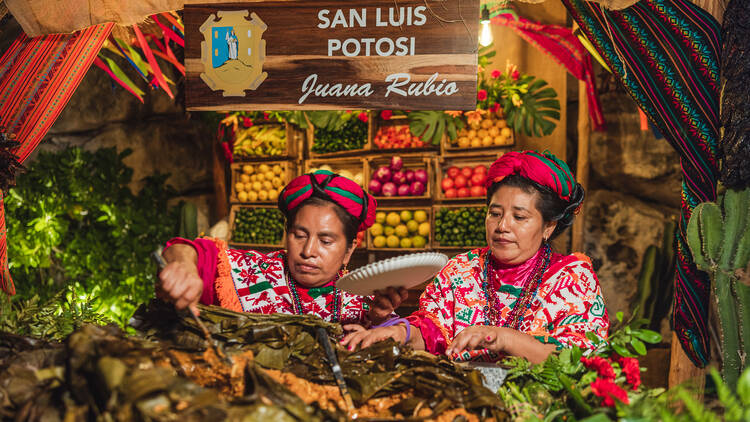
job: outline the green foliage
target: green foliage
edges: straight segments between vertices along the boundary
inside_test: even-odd
[[[156,246],[175,235],[178,209],[167,208],[167,200],[176,193],[164,184],[167,176],[159,175],[146,178],[139,194],[133,194],[128,187],[134,171],[122,162],[131,151],[127,150],[119,154],[112,148],[90,152],[77,148],[69,148],[58,153],[41,152],[5,199],[8,240],[9,268],[18,289],[13,301],[27,301],[37,296],[36,303],[44,307],[52,306],[59,292],[75,292],[70,301],[57,303],[56,315],[63,315],[67,306],[71,309],[85,301],[86,307],[112,321],[125,324],[139,304],[152,297],[156,270],[148,255]]]
[[[717,312],[719,317],[722,360],[722,376],[732,389],[736,384],[742,371],[747,367],[744,357],[750,349],[750,287],[740,282],[737,271],[746,267],[750,258],[750,188],[741,191],[727,190],[716,202],[701,203],[694,209],[687,227],[687,240],[695,262],[698,268],[709,273],[717,303]]]
[[[314,143],[313,141],[312,150],[317,153],[327,153],[360,149],[364,147],[368,137],[368,126],[366,121],[361,120],[358,116],[363,113],[333,112],[316,112],[308,112],[311,123],[315,126]]]
[[[407,114],[412,135],[420,137],[426,141],[438,146],[442,138],[446,133],[451,140],[456,139],[458,131],[464,128],[465,124],[460,118],[442,111],[415,111]]]

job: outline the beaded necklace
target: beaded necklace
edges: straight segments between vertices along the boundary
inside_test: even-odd
[[[291,274],[287,269],[286,273],[287,277],[287,284],[292,297],[293,312],[297,315],[302,315],[306,314],[303,308],[301,299],[296,286],[297,284],[291,276]],[[341,319],[342,308],[341,304],[342,302],[341,298],[342,294],[341,290],[334,286],[332,306],[333,319],[329,322],[339,322]],[[338,279],[338,274],[336,278]]]
[[[498,326],[509,327],[518,330],[523,319],[523,313],[530,308],[537,293],[538,287],[541,285],[543,276],[549,266],[551,257],[551,249],[548,244],[544,244],[543,258],[538,261],[536,268],[532,271],[524,282],[522,288],[515,305],[511,311],[506,321],[500,321],[502,306],[497,293],[492,286],[500,283],[495,283],[490,279],[495,277],[496,272],[489,269],[492,264],[491,251],[489,248],[485,260],[485,267],[483,271],[482,289],[484,293],[487,303],[484,307],[485,323],[489,326]]]

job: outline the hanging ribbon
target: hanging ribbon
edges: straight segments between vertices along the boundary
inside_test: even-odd
[[[585,83],[590,116],[595,130],[604,130],[605,124],[601,106],[597,95],[591,58],[587,51],[570,29],[554,25],[544,25],[532,22],[524,18],[505,12],[499,14],[491,19],[491,23],[508,27],[524,39],[548,55],[565,68],[575,77]]]
[[[144,92],[137,87],[124,73],[117,65],[116,63],[107,57],[101,56],[96,58],[94,61],[94,65],[105,71],[108,75],[125,89],[139,99],[142,103],[144,102],[143,98]],[[107,62],[105,65],[104,61]]]
[[[136,35],[136,38],[147,59],[153,73],[155,79],[159,86],[174,100],[174,97],[166,81],[146,40],[144,36],[137,25],[133,25],[133,29]]]
[[[176,34],[176,33],[169,28],[162,24],[157,17],[157,15],[152,15],[151,17],[161,29],[164,35],[164,37],[170,39],[175,42],[179,45],[184,48],[184,39]]]

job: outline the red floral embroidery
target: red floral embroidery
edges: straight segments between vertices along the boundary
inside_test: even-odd
[[[597,372],[599,376],[608,379],[614,379],[615,377],[614,369],[612,367],[609,361],[599,356],[595,356],[590,358],[581,357],[580,361],[589,369]]]
[[[614,408],[615,404],[614,398],[625,404],[629,404],[629,399],[625,390],[615,384],[613,380],[602,378],[597,378],[591,385],[592,392],[598,397],[603,398],[602,405]]]

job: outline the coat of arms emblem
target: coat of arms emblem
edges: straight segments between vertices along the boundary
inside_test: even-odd
[[[256,90],[267,77],[267,72],[263,72],[262,67],[265,59],[266,43],[262,38],[267,26],[256,13],[251,13],[251,19],[247,21],[248,10],[239,11],[218,11],[217,15],[211,14],[201,26],[200,31],[206,40],[201,42],[201,61],[205,69],[200,75],[201,79],[213,90],[223,90],[223,96],[245,96],[245,89]]]

